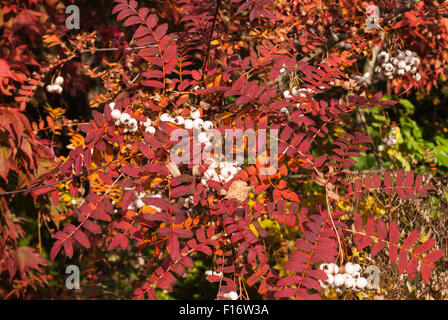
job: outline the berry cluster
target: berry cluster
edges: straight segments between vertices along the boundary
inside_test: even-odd
[[[352,44],[348,42],[345,41],[341,41],[335,44],[336,47],[342,49],[350,49],[352,48]]]
[[[384,137],[383,141],[386,145],[391,146],[395,145],[397,144],[397,140],[395,134],[390,134],[385,138]]]
[[[136,210],[140,210],[142,208],[146,205],[144,201],[142,199],[146,197],[155,198],[162,198],[162,194],[152,193],[148,193],[144,191],[134,191],[134,199],[127,209],[132,211]],[[153,205],[148,205],[148,207],[150,207],[156,211],[157,212],[161,212],[161,208],[158,207]]]
[[[206,270],[205,273],[206,276],[214,276],[223,277],[223,273],[221,272],[214,271],[210,270]]]
[[[167,113],[162,114],[160,118],[161,121],[170,122],[177,125],[182,126],[186,129],[193,129],[195,132],[195,139],[202,145],[204,145],[203,150],[207,152],[212,151],[216,141],[215,132],[212,131],[214,125],[212,121],[210,121],[201,119],[201,112],[196,109],[192,109],[190,113],[190,118],[185,119],[183,116],[177,116],[174,118]],[[220,156],[219,158],[214,158],[210,157],[205,159],[203,163],[207,165],[207,168],[202,177],[201,183],[206,186],[208,180],[225,183],[233,179],[240,169],[235,163],[226,161],[224,156]]]
[[[208,165],[207,169],[204,173],[202,178],[201,183],[206,186],[208,180],[214,181],[222,183],[226,183],[233,179],[234,177],[241,169],[236,163],[226,161],[224,155],[220,159],[212,158],[211,157],[204,160],[204,164]],[[218,170],[219,168],[219,174]]]
[[[313,93],[313,90],[309,88],[300,88],[296,86],[295,86],[290,89],[292,90],[285,90],[283,93],[284,97],[287,98],[292,98],[295,96],[302,97],[304,98]]]
[[[176,125],[180,126],[184,126],[185,129],[191,129],[202,130],[200,129],[208,130],[212,129],[214,126],[213,122],[209,121],[205,121],[201,119],[201,115],[200,111],[196,109],[192,109],[190,113],[190,118],[186,119],[182,116],[171,117],[168,113],[161,114],[160,120],[164,122],[170,122]],[[205,139],[204,142],[200,142],[205,144]]]
[[[237,292],[233,291],[226,293],[222,295],[222,297],[227,299],[230,300],[238,300],[239,296]]]
[[[114,109],[115,103],[111,102],[108,106],[112,109],[111,116],[117,126],[121,125],[125,126],[124,133],[129,132],[133,133],[137,132],[139,128],[138,125],[145,128],[145,132],[152,134],[154,134],[156,131],[155,127],[152,126],[152,122],[149,118],[144,121],[137,121],[137,119],[131,117],[130,113],[122,112],[118,109]]]
[[[417,53],[409,50],[402,51],[398,49],[394,54],[390,55],[389,53],[383,51],[378,54],[377,59],[378,64],[380,64],[375,67],[375,71],[379,80],[384,80],[386,79],[391,80],[397,77],[403,76],[406,74],[411,74],[413,79],[416,81],[421,81],[421,75],[418,71],[418,67],[420,63]]]
[[[332,263],[328,264],[321,264],[319,268],[327,274],[328,279],[324,281],[320,281],[321,287],[326,288],[330,287],[333,288],[344,288],[348,290],[352,290],[356,291],[364,289],[368,286],[368,282],[366,278],[362,277],[361,276],[362,269],[360,265],[349,262],[347,262],[344,267],[339,268],[336,264]]]
[[[370,74],[371,73],[367,72],[362,75],[363,76],[356,75],[352,75],[352,78],[356,80],[357,81],[359,85],[364,86],[368,85],[370,82]]]
[[[64,78],[61,76],[59,76],[55,78],[54,84],[50,84],[46,86],[46,88],[47,92],[61,94],[63,90],[62,85],[64,82]]]
[[[296,97],[305,98],[315,93],[312,89],[308,88],[300,88],[296,86],[295,86],[290,89],[292,90],[286,90],[283,92],[283,96],[287,99],[293,98]],[[279,111],[286,114],[289,114],[289,110],[287,108],[283,108]],[[296,106],[298,109],[301,105],[301,103],[297,103]],[[319,89],[325,88],[323,87],[319,87]]]

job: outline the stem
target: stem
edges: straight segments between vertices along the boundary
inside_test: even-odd
[[[206,71],[208,66],[208,60],[210,48],[211,41],[213,34],[219,9],[221,2],[221,0],[217,0],[217,3],[215,12],[214,16],[211,30],[209,36],[208,41],[206,54],[204,58],[203,67],[203,71]]]

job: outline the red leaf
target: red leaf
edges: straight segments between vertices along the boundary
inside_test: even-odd
[[[146,158],[150,160],[151,159],[153,159],[155,155],[152,149],[149,147],[144,143],[140,141],[139,140],[138,145],[139,149]]]
[[[419,234],[419,233],[418,229],[414,229],[408,237],[404,242],[402,246],[402,248],[406,249],[406,250],[410,249],[418,238]]]
[[[296,193],[293,192],[293,191],[286,189],[281,192],[281,193],[283,197],[284,198],[291,201],[300,202],[300,200]]]
[[[396,260],[398,252],[398,247],[394,245],[390,245],[389,252],[389,259],[390,263],[392,263]]]
[[[400,237],[399,230],[396,225],[395,221],[392,221],[390,224],[389,237],[389,241],[392,243],[398,243]]]
[[[428,264],[424,262],[422,263],[421,264],[420,269],[422,278],[425,282],[429,282],[430,280],[430,276],[431,272],[434,267],[434,265],[432,264]]]
[[[387,235],[386,225],[385,224],[383,220],[379,219],[378,218],[377,229],[377,234],[379,239],[385,239]]]
[[[298,284],[302,278],[303,277],[301,277],[297,275],[292,275],[294,276],[289,276],[281,279],[277,282],[277,286],[281,286],[279,287],[286,286],[293,286]]]
[[[414,179],[414,172],[412,171],[410,171],[406,177],[405,182],[406,192],[410,198],[413,198],[414,196],[414,189],[411,187],[413,187]]]
[[[90,243],[87,237],[82,231],[78,230],[74,233],[74,238],[83,246],[86,248],[90,248]]]
[[[90,215],[91,218],[104,221],[111,221],[111,217],[106,213],[102,211],[98,210],[94,210]]]
[[[443,249],[439,249],[431,252],[427,255],[424,258],[425,263],[432,263],[440,259],[444,255],[444,251]]]
[[[84,228],[93,233],[99,233],[101,230],[98,225],[93,222],[89,220],[86,220],[83,225]]]
[[[396,181],[396,186],[398,187],[402,187],[404,182],[405,169],[404,171],[404,169],[400,169],[397,174]]]
[[[402,249],[400,251],[399,257],[398,270],[400,274],[404,273],[408,260],[408,254],[406,250]]]
[[[373,257],[377,254],[385,247],[385,243],[381,241],[377,242],[373,245],[371,252],[371,256]]]
[[[142,23],[142,19],[138,16],[133,16],[129,17],[124,23],[124,26],[129,26],[137,24]]]
[[[60,241],[56,241],[53,245],[53,246],[50,252],[50,259],[53,261],[57,255],[60,250],[62,246],[61,242]]]
[[[435,244],[436,241],[433,239],[429,239],[415,249],[414,252],[415,255],[420,255],[431,249]]]
[[[70,239],[65,240],[63,243],[65,254],[71,258],[73,255],[73,247],[72,243]]]
[[[369,217],[365,228],[367,236],[368,235],[374,235],[375,233],[375,221],[374,217]]]
[[[168,29],[168,25],[165,23],[166,24],[159,25],[156,29],[154,33],[155,38],[160,39],[165,35]]]
[[[153,80],[145,80],[142,84],[145,86],[149,87],[160,88],[164,88],[164,84],[162,82]]]
[[[417,257],[414,256],[410,261],[407,266],[406,271],[410,278],[411,279],[413,278],[416,271],[418,265],[418,261]]]
[[[163,72],[162,72],[158,70],[151,70],[144,73],[143,72],[143,76],[147,78],[163,78]]]
[[[183,229],[181,228],[173,228],[173,232],[179,237],[181,238],[188,239],[190,238],[194,235],[192,231]]]
[[[168,250],[172,260],[175,261],[180,257],[179,246],[179,242],[178,237],[174,234],[172,234],[168,242]]]
[[[203,244],[199,244],[196,248],[195,246],[195,250],[198,251],[205,253],[207,255],[208,255],[212,254],[212,250],[206,245]]]
[[[260,279],[260,276],[256,273],[253,274],[246,280],[248,285],[251,286],[255,285]]]
[[[375,188],[379,189],[381,186],[381,180],[378,174],[375,174],[373,177],[373,181]]]

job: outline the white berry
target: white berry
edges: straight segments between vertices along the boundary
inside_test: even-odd
[[[221,175],[225,178],[227,178],[233,175],[231,169],[228,167],[224,167],[226,168],[221,169]]]
[[[328,264],[326,263],[322,263],[319,267],[319,269],[328,273]]]
[[[204,130],[208,130],[212,129],[214,125],[213,126],[213,122],[209,121],[204,121],[202,125],[202,128],[203,126]]]
[[[367,285],[368,283],[366,278],[362,277],[361,277],[356,280],[356,287],[360,289],[364,289]]]
[[[287,90],[283,92],[284,97],[287,98],[292,98],[293,97],[290,92],[291,91]]]
[[[183,125],[185,120],[184,117],[180,116],[178,116],[174,119],[174,123],[177,125]]]
[[[55,92],[59,94],[61,94],[63,90],[63,89],[60,85],[56,84],[54,85],[53,86],[54,93]]]
[[[354,278],[350,277],[349,277],[345,280],[344,284],[347,289],[351,289],[355,287],[356,283],[356,280]]]
[[[129,114],[127,113],[122,113],[120,117],[120,122],[125,125],[129,122],[131,118]]]
[[[400,60],[402,60],[406,57],[404,52],[400,51],[399,51],[397,55],[397,58]]]
[[[201,143],[206,144],[204,143],[208,142],[208,137],[206,133],[204,132],[200,132],[202,133],[199,133],[198,137],[198,141]]]
[[[288,108],[284,107],[280,109],[280,111],[281,113],[289,115],[289,111]]]
[[[193,127],[193,121],[190,119],[186,119],[184,122],[184,128],[187,129],[192,129]]]
[[[381,52],[378,56],[378,60],[381,62],[387,63],[389,60],[389,55],[388,53],[383,51],[384,52]]]
[[[152,121],[148,118],[143,124],[143,126],[145,126],[147,128],[151,126],[152,125]]]
[[[388,72],[392,72],[394,70],[394,66],[392,64],[388,63],[387,63],[383,65],[384,70]]]
[[[354,264],[350,262],[347,262],[345,265],[345,272],[349,274],[352,274],[356,272],[356,268]]]
[[[328,263],[328,273],[336,273],[334,272],[335,268],[336,267],[337,267],[334,263],[330,263],[329,265]]]
[[[203,124],[203,120],[199,118],[198,118],[194,120],[193,123],[193,128],[196,129],[201,129]]]
[[[55,84],[60,85],[62,85],[64,82],[64,78],[62,76],[58,76],[55,80]]]
[[[237,174],[239,170],[238,169],[238,168],[234,166],[229,166],[231,167],[227,167],[229,168],[232,175],[233,175]]]
[[[137,120],[133,118],[131,118],[128,123],[128,125],[131,129],[136,128],[137,128]]]
[[[327,279],[326,281],[331,287],[334,283],[334,278],[332,274],[328,273],[327,274]]]
[[[297,96],[299,93],[299,88],[297,86],[293,86],[295,87],[292,87],[291,92],[293,96]]]
[[[230,292],[226,294],[225,293],[225,297],[231,300],[238,300],[239,296],[235,291],[231,291],[233,292]]]
[[[171,118],[169,114],[167,113],[163,113],[160,117],[160,121],[166,122],[170,121]]]
[[[336,265],[334,265],[333,270],[334,275],[335,274],[339,273],[339,267]]]
[[[201,115],[199,110],[195,109],[191,111],[190,115],[192,119],[199,119]]]
[[[140,209],[145,206],[145,204],[141,199],[137,199],[134,203],[136,208]]]
[[[346,277],[344,274],[336,274],[334,277],[334,285],[337,286],[341,286],[345,283]]]
[[[151,126],[150,126],[146,128],[145,131],[146,132],[150,134],[154,134],[156,131],[155,127]]]
[[[121,115],[121,113],[118,109],[114,109],[111,113],[111,115],[112,119],[116,120],[120,119]]]

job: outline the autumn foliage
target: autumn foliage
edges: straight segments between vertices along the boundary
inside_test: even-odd
[[[391,209],[397,204],[412,203],[428,198],[437,188],[430,182],[438,163],[421,156],[408,167],[385,159],[390,156],[380,152],[370,121],[380,121],[370,114],[398,111],[401,99],[418,93],[428,95],[446,82],[448,55],[448,6],[432,0],[403,2],[396,0],[376,1],[380,14],[378,28],[366,29],[368,1],[176,0],[153,2],[118,0],[104,6],[84,1],[71,1],[80,8],[80,30],[69,29],[65,26],[67,1],[49,0],[5,1],[0,14],[0,205],[0,294],[4,297],[31,297],[42,288],[63,287],[64,266],[86,264],[83,275],[94,281],[104,272],[98,264],[110,253],[122,254],[137,263],[125,297],[139,299],[156,299],[178,287],[199,264],[215,272],[202,276],[217,288],[214,298],[225,299],[230,292],[237,292],[240,299],[315,299],[329,296],[322,285],[328,277],[319,267],[322,263],[342,264],[359,258],[359,252],[368,257],[362,264],[375,266],[375,259],[386,259],[398,272],[419,283],[429,283],[446,250],[442,238],[426,230],[426,224],[414,225]],[[278,171],[269,175],[260,174],[269,153],[259,154],[255,162],[242,164],[228,180],[206,179],[211,164],[175,164],[172,158],[173,132],[181,127],[193,110],[198,110],[201,118],[223,134],[226,129],[278,131]],[[379,51],[392,53],[398,50],[417,52],[419,80],[410,74],[382,80],[375,73]],[[360,205],[373,197],[377,200],[370,207],[387,208],[387,213],[371,214]],[[359,159],[368,155],[374,160],[368,170],[358,170]],[[63,78],[61,93],[47,88]],[[161,115],[166,113],[182,122],[162,121]],[[224,176],[223,168],[216,167],[217,176]]]

